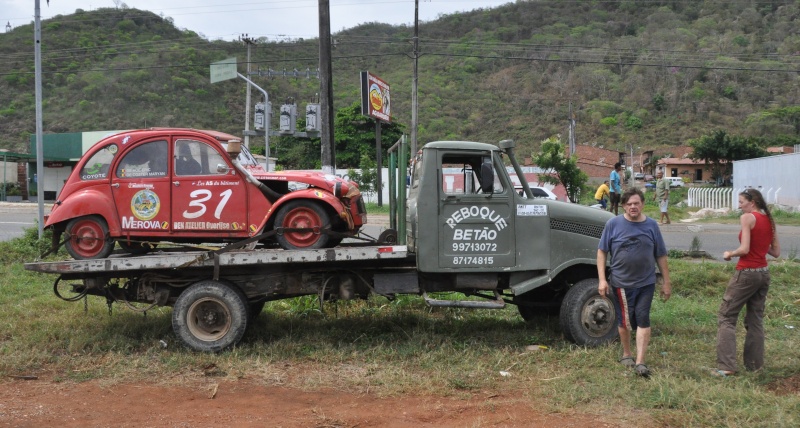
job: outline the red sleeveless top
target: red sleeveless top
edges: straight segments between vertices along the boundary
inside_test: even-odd
[[[766,256],[773,240],[773,233],[771,224],[769,218],[764,214],[755,211],[751,213],[755,216],[756,222],[751,232],[750,250],[748,254],[739,258],[736,268],[738,270],[749,268],[760,268],[768,266]],[[741,230],[738,237],[741,243]]]

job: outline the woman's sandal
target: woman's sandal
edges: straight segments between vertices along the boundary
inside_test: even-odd
[[[639,376],[646,377],[644,378],[649,377],[651,373],[649,368],[644,364],[636,364],[634,368],[635,373]]]
[[[633,368],[635,365],[635,359],[631,356],[626,356],[628,357],[624,357],[620,358],[619,363],[621,363],[624,367],[629,368]]]

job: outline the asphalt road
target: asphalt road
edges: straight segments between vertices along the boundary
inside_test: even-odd
[[[662,231],[668,249],[690,250],[695,236],[699,241],[699,248],[715,259],[721,260],[723,251],[735,249],[738,244],[737,236],[739,224],[695,223],[674,222],[669,225],[661,225]],[[14,203],[0,202],[0,240],[4,241],[23,236],[25,228],[35,228],[38,211],[38,206],[34,203]],[[794,226],[778,226],[782,250],[782,257],[798,257],[800,250],[800,227]],[[388,215],[370,215],[368,224],[363,231],[368,235],[377,238],[381,231],[388,227]],[[46,203],[44,213],[49,213],[51,203]]]

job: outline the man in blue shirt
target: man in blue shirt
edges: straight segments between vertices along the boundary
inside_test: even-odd
[[[610,174],[610,198],[609,211],[615,213],[613,214],[618,215],[618,209],[620,201],[621,189],[621,178],[619,172],[621,169],[621,165],[618,161],[614,166],[614,170]]]
[[[663,278],[663,285],[659,293],[665,302],[671,296],[671,283],[668,268],[666,247],[660,230],[656,221],[643,214],[644,196],[639,188],[631,187],[621,197],[624,213],[609,220],[603,230],[597,252],[598,292],[601,296],[607,296],[613,300],[623,352],[619,362],[625,366],[634,369],[636,374],[645,377],[650,376],[650,370],[645,363],[646,353],[651,334],[650,321],[650,310],[655,290],[656,276],[656,263]],[[631,330],[636,330],[636,356],[631,353]]]

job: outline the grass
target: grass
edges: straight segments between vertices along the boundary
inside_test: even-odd
[[[427,307],[418,296],[402,296],[392,301],[380,297],[329,304],[321,311],[313,296],[269,303],[236,349],[217,354],[203,354],[184,349],[172,333],[170,308],[158,308],[141,315],[114,304],[111,314],[104,299],[93,297],[70,305],[52,295],[53,277],[25,271],[19,262],[27,260],[36,244],[21,239],[0,244],[0,253],[7,261],[0,269],[0,376],[35,375],[67,383],[96,379],[106,383],[137,381],[169,384],[193,382],[207,378],[250,379],[263,384],[308,389],[331,388],[381,396],[434,395],[468,398],[500,394],[516,397],[541,412],[588,413],[629,426],[637,426],[643,418],[661,426],[789,426],[800,425],[800,394],[778,395],[769,388],[772,382],[800,374],[800,304],[800,290],[796,286],[800,263],[783,260],[773,262],[771,286],[766,315],[767,363],[765,370],[724,379],[709,377],[706,368],[715,366],[716,310],[733,267],[727,264],[669,259],[675,293],[669,302],[655,301],[652,315],[653,333],[648,362],[655,375],[650,380],[639,379],[618,365],[619,344],[588,350],[563,340],[556,317],[545,316],[526,324],[513,307],[495,311]],[[547,345],[547,351],[527,352],[527,345]]]

